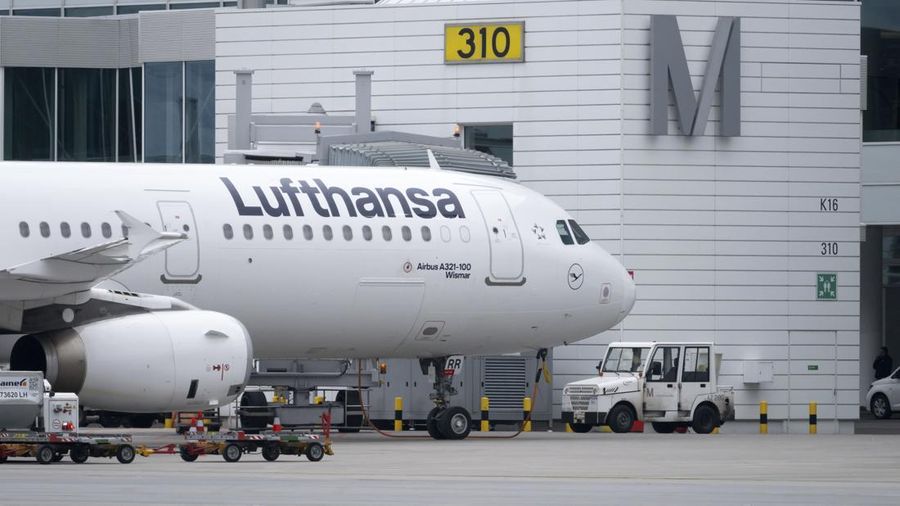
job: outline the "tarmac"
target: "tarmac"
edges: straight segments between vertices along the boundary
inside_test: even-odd
[[[401,438],[386,438],[373,433],[335,434],[333,445],[335,455],[313,463],[304,457],[282,456],[276,462],[267,462],[258,454],[246,454],[238,463],[227,463],[218,455],[201,456],[195,463],[184,462],[178,455],[154,455],[123,466],[114,459],[92,458],[83,465],[68,460],[41,466],[32,458],[11,459],[0,467],[0,504],[49,504],[391,504],[646,504],[661,505],[784,504],[799,505],[897,504],[900,494],[900,437],[875,435],[610,434],[593,432],[588,434],[531,432],[514,439],[496,439],[511,433],[493,432],[491,440],[476,432],[465,441],[437,441],[421,438],[422,432],[404,432]],[[170,430],[133,430],[136,444],[154,445],[179,440]]]

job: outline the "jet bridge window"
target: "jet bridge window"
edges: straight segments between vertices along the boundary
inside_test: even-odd
[[[90,238],[92,234],[92,232],[90,224],[83,222],[81,225],[81,232],[83,237],[86,238]]]
[[[575,243],[573,238],[569,231],[568,227],[565,220],[558,220],[556,223],[556,227],[559,235],[564,245],[572,245]]]
[[[576,242],[580,245],[590,242],[590,238],[584,231],[575,221],[570,219],[568,222],[574,235]]]
[[[231,225],[229,224],[224,224],[223,227],[223,234],[226,239],[229,240],[233,239],[234,235],[233,229]]]
[[[70,225],[66,222],[62,222],[60,225],[60,232],[63,238],[69,238],[71,234],[71,230]]]
[[[30,230],[29,226],[27,222],[23,221],[19,223],[19,227],[20,235],[24,238],[28,238],[30,234]]]
[[[41,222],[39,226],[42,237],[47,238],[50,236],[50,227],[48,223],[46,222]]]

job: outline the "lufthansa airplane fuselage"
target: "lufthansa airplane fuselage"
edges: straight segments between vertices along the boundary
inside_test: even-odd
[[[184,234],[181,242],[115,275],[99,285],[110,290],[168,295],[203,309],[229,314],[247,327],[256,357],[421,357],[512,352],[549,347],[583,339],[613,327],[626,316],[634,301],[634,284],[620,263],[587,239],[570,215],[551,200],[513,181],[446,170],[315,166],[230,166],[138,165],[71,163],[3,163],[3,198],[0,202],[0,268],[8,268],[123,237],[122,222],[114,211],[120,210],[157,230]],[[43,298],[41,286],[0,293],[0,300],[25,303]]]

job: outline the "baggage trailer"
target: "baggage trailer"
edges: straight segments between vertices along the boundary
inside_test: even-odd
[[[330,438],[321,438],[317,435],[306,433],[285,432],[256,434],[248,434],[242,431],[209,433],[190,433],[185,435],[186,442],[178,444],[178,452],[182,459],[188,462],[193,462],[201,455],[220,455],[228,462],[238,462],[243,454],[261,451],[263,458],[268,461],[275,461],[282,455],[305,455],[308,460],[315,462],[322,460],[325,455],[333,455]]]
[[[61,433],[29,432],[0,432],[0,463],[6,462],[9,457],[33,457],[41,464],[48,464],[60,461],[67,453],[73,462],[80,464],[86,462],[89,457],[115,457],[120,463],[127,464],[132,462],[136,454],[131,435],[89,436]]]

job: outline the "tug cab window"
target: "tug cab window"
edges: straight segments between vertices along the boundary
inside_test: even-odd
[[[590,242],[590,238],[588,236],[584,231],[575,221],[570,219],[568,222],[574,235],[576,242],[580,245]]]
[[[565,220],[557,220],[556,225],[557,231],[564,245],[574,245],[574,240],[570,232]]]
[[[611,348],[603,364],[603,372],[615,372],[619,373],[632,372],[638,372],[642,371],[649,355],[649,348],[637,347],[635,348]]]

